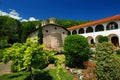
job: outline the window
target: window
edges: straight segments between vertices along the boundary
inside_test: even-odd
[[[118,29],[118,24],[115,22],[110,22],[109,24],[108,22],[107,29],[107,30],[111,30]]]
[[[95,28],[95,32],[104,31],[104,29],[103,25],[97,25]]]
[[[79,29],[78,33],[80,34],[84,33],[84,29],[82,28],[80,29]]]
[[[92,27],[88,27],[86,30],[86,33],[89,33],[93,32],[93,28]]]
[[[45,31],[48,32],[48,30]]]
[[[57,30],[56,26],[55,29],[56,30]]]
[[[72,34],[77,34],[77,32],[78,31],[74,30],[73,29]]]

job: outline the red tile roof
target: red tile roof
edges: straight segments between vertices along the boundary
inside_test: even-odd
[[[117,16],[114,16],[102,19],[90,22],[83,24],[75,26],[74,26],[67,28],[67,30],[71,30],[75,29],[89,26],[102,23],[106,22],[120,19],[120,15],[115,15]]]

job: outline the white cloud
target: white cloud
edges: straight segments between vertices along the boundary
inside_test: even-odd
[[[21,17],[20,16],[20,15],[17,11],[13,9],[8,9],[11,11],[8,13],[0,10],[0,16],[8,16],[21,21],[23,22],[24,20],[24,22],[31,21],[36,21],[39,20],[33,17],[31,17],[28,19],[24,19]]]
[[[5,12],[4,12],[0,10],[0,16],[8,16],[18,20],[22,19],[22,17],[20,17],[18,12],[15,11],[17,10],[10,9],[10,12],[9,13]]]
[[[30,16],[29,21],[36,21],[38,19],[33,18],[35,17],[31,17]]]
[[[23,22],[27,22],[29,20],[25,19],[20,20]]]
[[[37,21],[39,20],[33,17],[31,17],[27,20],[28,19],[24,19],[20,20],[23,22],[32,21]]]

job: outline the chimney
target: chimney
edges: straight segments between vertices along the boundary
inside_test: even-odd
[[[45,20],[44,19],[41,23],[41,26],[44,26],[45,25],[49,23]]]
[[[50,19],[49,17],[50,24],[55,24],[55,22],[56,18],[52,17]]]

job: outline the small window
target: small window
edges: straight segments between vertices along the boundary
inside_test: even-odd
[[[62,33],[65,34],[65,32]]]
[[[56,30],[57,30],[56,26],[55,29]]]
[[[48,30],[45,31],[48,32]]]

